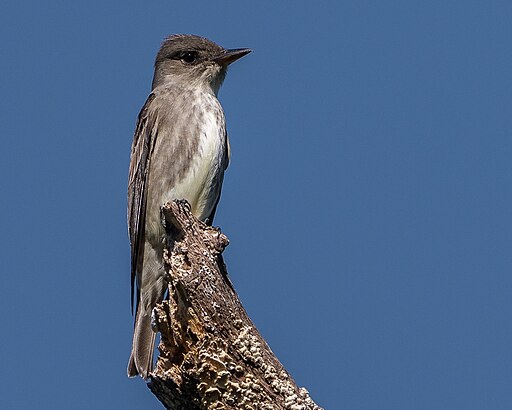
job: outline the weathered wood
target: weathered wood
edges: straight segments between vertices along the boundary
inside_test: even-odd
[[[221,254],[229,242],[227,238],[219,229],[208,226],[194,218],[185,200],[165,204],[162,210],[162,218],[169,237],[178,238],[168,248],[164,255],[164,263],[169,276],[169,298],[154,309],[155,324],[162,337],[159,347],[160,355],[149,384],[151,390],[168,409],[321,409],[311,399],[306,389],[299,388],[275,356],[248,316],[228,278]]]

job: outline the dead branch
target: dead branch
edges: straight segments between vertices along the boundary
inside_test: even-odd
[[[162,337],[159,347],[160,355],[148,386],[167,409],[267,409],[322,410],[311,399],[306,389],[299,388],[275,356],[248,316],[228,278],[221,254],[229,242],[226,236],[217,229],[199,221],[191,214],[189,206],[184,200],[165,204],[162,210],[162,219],[168,235],[168,240],[175,238],[164,254],[164,263],[169,276],[169,298],[154,309],[155,324]]]

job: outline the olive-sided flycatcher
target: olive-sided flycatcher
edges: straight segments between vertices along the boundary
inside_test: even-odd
[[[139,115],[132,145],[128,189],[128,223],[131,248],[132,301],[136,298],[136,313],[132,349],[127,371],[130,377],[140,374],[145,380],[152,369],[154,345],[156,335],[151,326],[152,309],[163,299],[166,288],[165,274],[162,262],[163,251],[166,243],[165,231],[161,224],[160,209],[165,202],[177,199],[185,199],[190,203],[192,212],[198,218],[211,224],[219,201],[224,173],[229,161],[229,146],[223,110],[217,98],[217,94],[225,77],[228,65],[249,53],[250,49],[224,49],[208,39],[191,35],[172,35],[165,40],[157,54],[151,92]]]

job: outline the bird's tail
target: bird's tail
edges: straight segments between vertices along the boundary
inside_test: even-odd
[[[132,349],[127,370],[128,377],[134,377],[140,374],[142,378],[147,379],[149,374],[152,370],[153,364],[153,356],[156,333],[152,331],[151,322],[151,309],[149,312],[141,306],[137,310],[133,338]]]

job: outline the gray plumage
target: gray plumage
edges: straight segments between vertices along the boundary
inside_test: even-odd
[[[128,222],[131,247],[132,283],[132,305],[136,299],[136,314],[132,350],[128,366],[128,376],[140,374],[145,380],[152,369],[153,353],[156,335],[151,328],[151,315],[153,307],[162,300],[166,289],[162,259],[165,242],[165,232],[161,224],[160,208],[165,202],[175,199],[185,199],[190,203],[193,214],[200,219],[212,222],[220,195],[224,173],[229,161],[229,144],[226,132],[224,113],[216,96],[226,74],[227,66],[251,51],[247,49],[226,50],[205,38],[188,35],[174,35],[164,41],[156,57],[152,91],[139,115],[132,145],[128,189]]]

